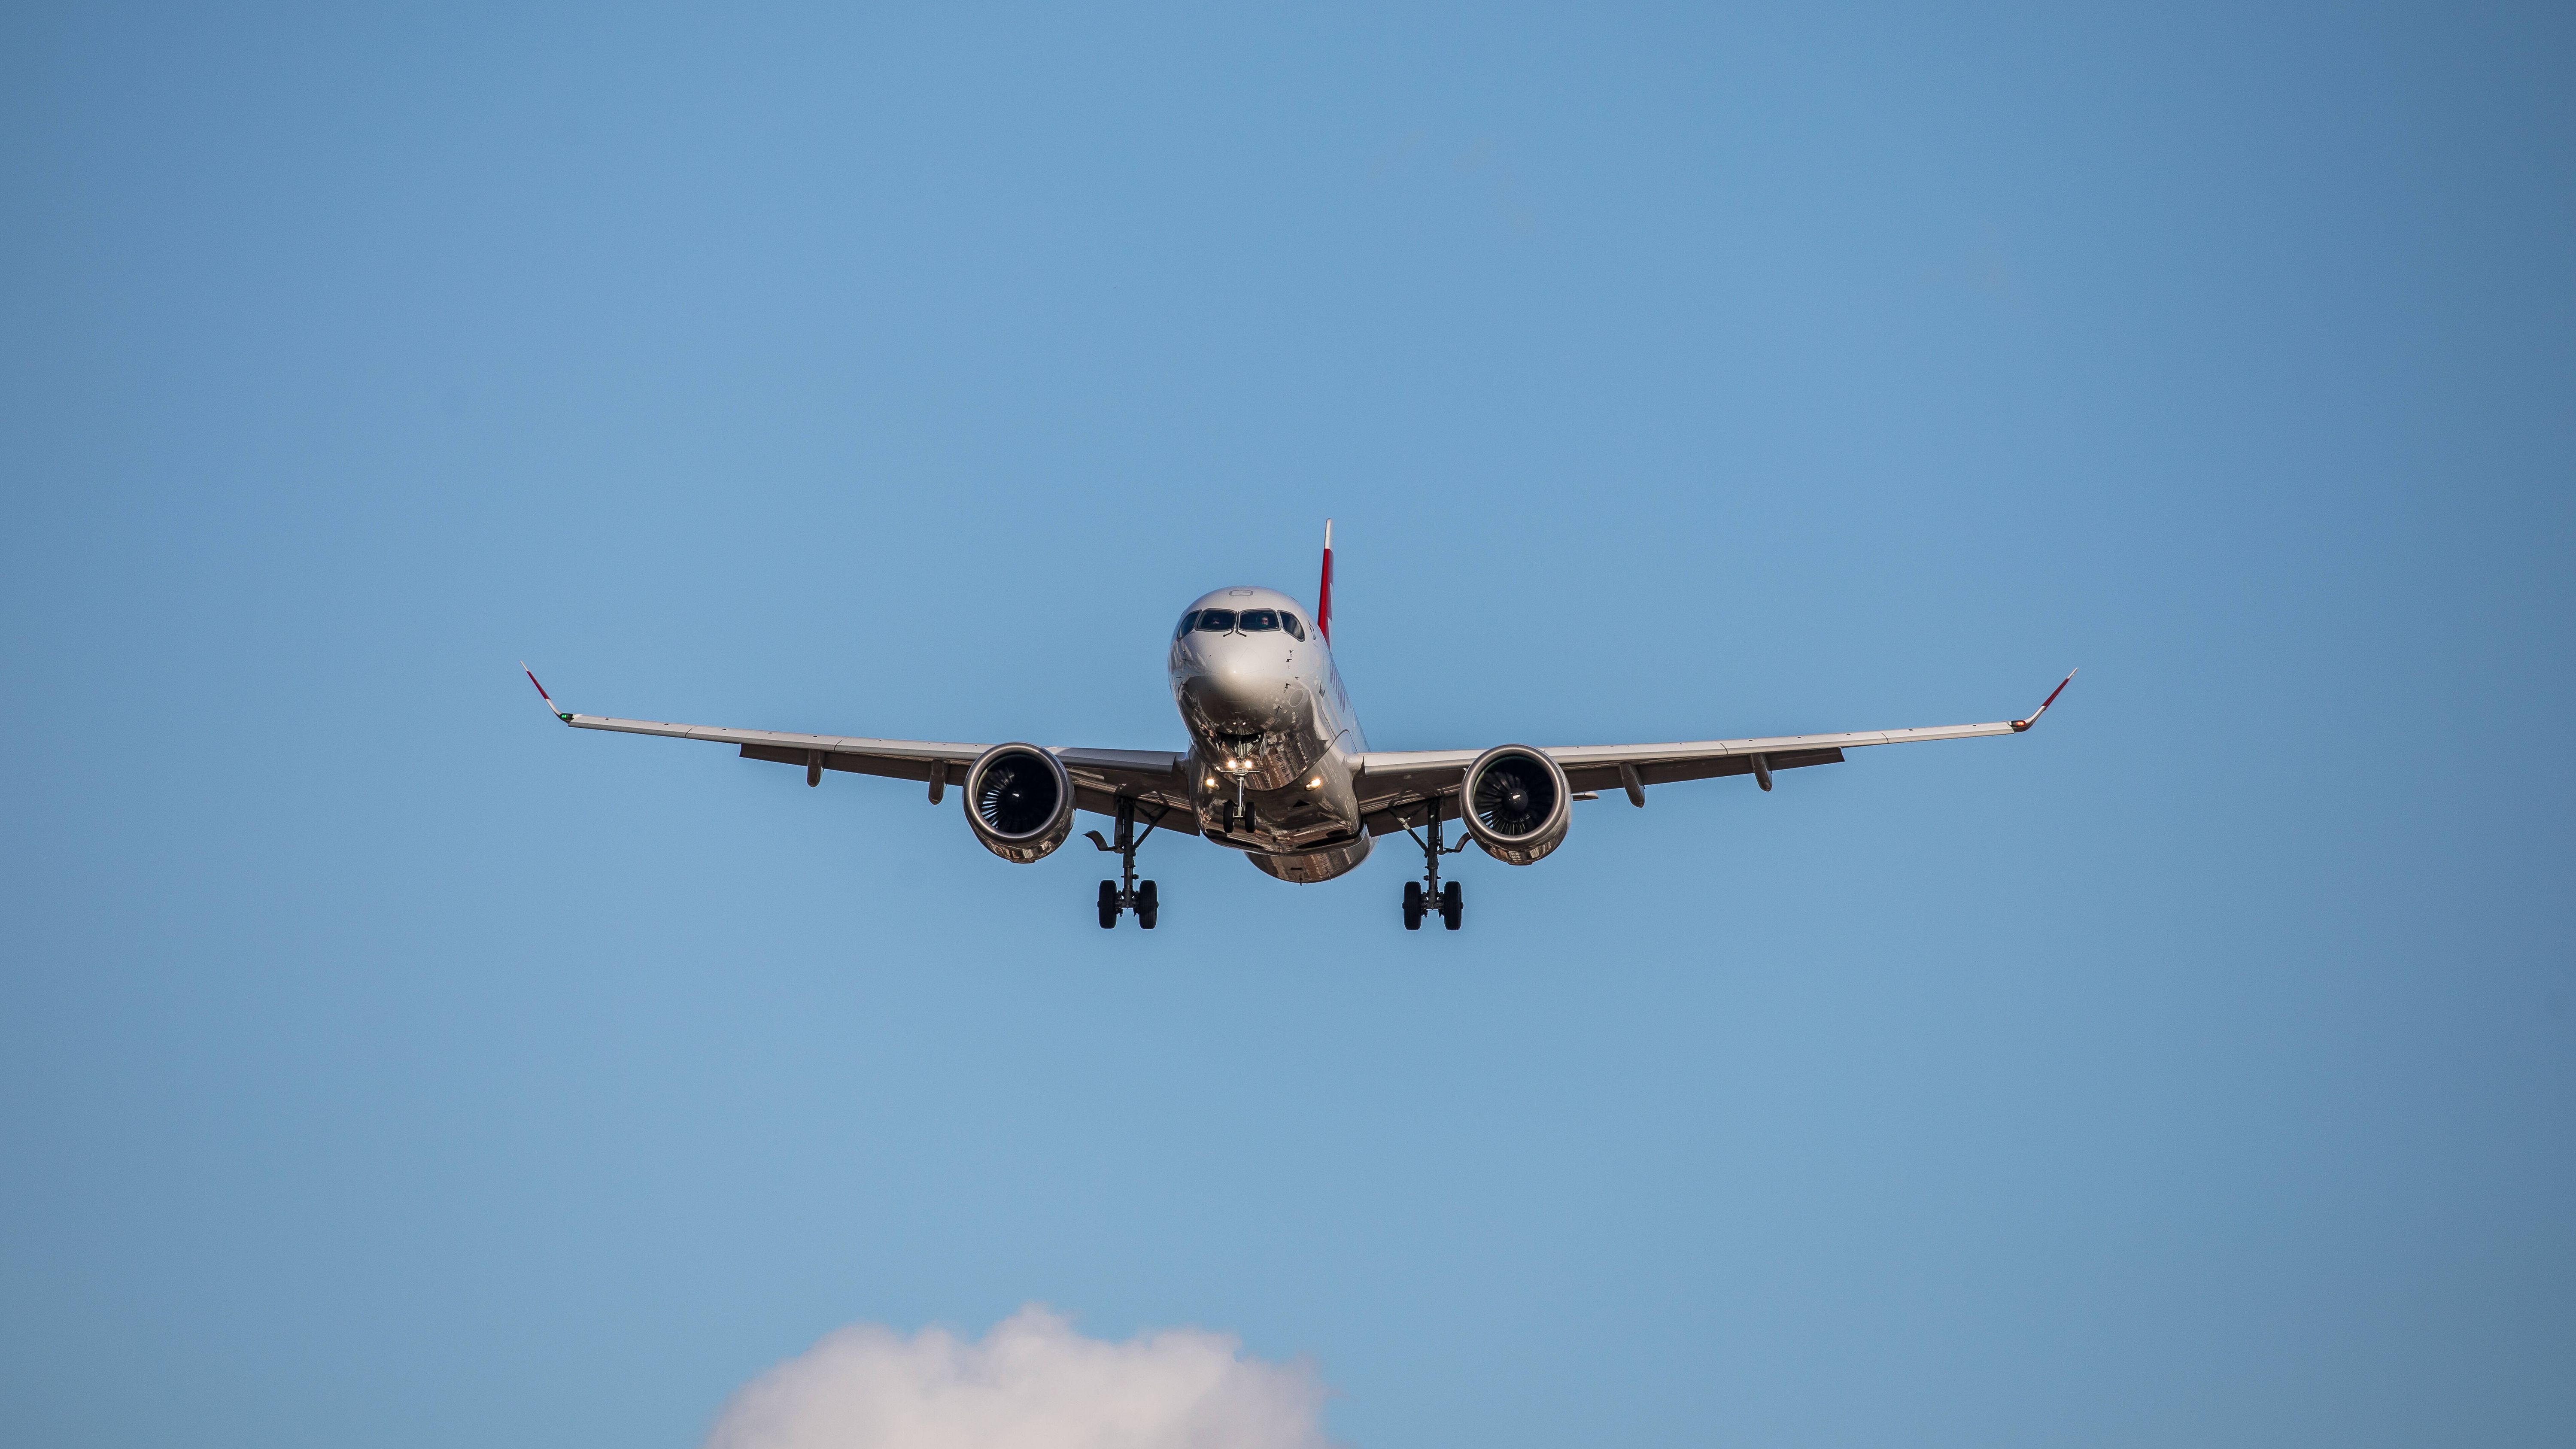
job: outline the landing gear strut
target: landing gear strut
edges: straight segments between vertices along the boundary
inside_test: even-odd
[[[1148,823],[1143,836],[1135,831],[1136,801],[1123,797],[1117,801],[1114,842],[1104,839],[1098,831],[1084,832],[1098,849],[1121,856],[1122,879],[1118,882],[1101,881],[1097,898],[1097,914],[1101,928],[1114,928],[1122,911],[1133,910],[1142,929],[1156,928],[1159,904],[1157,886],[1153,880],[1137,881],[1135,860],[1138,847],[1159,825],[1160,815]]]
[[[1436,909],[1446,930],[1455,931],[1461,928],[1463,913],[1463,896],[1460,884],[1453,880],[1444,885],[1439,878],[1439,858],[1446,854],[1456,854],[1466,849],[1471,840],[1463,838],[1454,846],[1445,846],[1437,798],[1430,802],[1429,837],[1427,841],[1408,823],[1405,827],[1425,853],[1425,876],[1421,882],[1409,882],[1404,886],[1403,915],[1406,930],[1419,930],[1427,913]]]

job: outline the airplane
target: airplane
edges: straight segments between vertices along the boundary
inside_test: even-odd
[[[1066,843],[1081,811],[1108,818],[1113,836],[1083,832],[1098,850],[1120,856],[1122,880],[1100,882],[1096,902],[1099,926],[1112,929],[1127,912],[1149,931],[1159,922],[1157,882],[1136,880],[1136,851],[1158,829],[1193,835],[1242,853],[1258,870],[1294,884],[1328,881],[1361,865],[1377,838],[1402,830],[1423,853],[1424,877],[1404,884],[1401,917],[1410,932],[1435,913],[1450,932],[1464,920],[1461,883],[1440,880],[1440,861],[1474,844],[1495,859],[1523,867],[1549,856],[1567,837],[1573,804],[1614,788],[1642,808],[1647,786],[1749,773],[1766,793],[1778,771],[1843,762],[1852,747],[2027,733],[2075,675],[2072,670],[2029,717],[1983,724],[1679,743],[1386,752],[1370,750],[1331,653],[1333,526],[1327,519],[1320,581],[1312,614],[1287,594],[1261,587],[1224,587],[1197,598],[1176,623],[1167,657],[1168,680],[1191,746],[1180,752],[898,740],[773,732],[591,716],[562,710],[523,663],[549,713],[570,727],[735,744],[742,758],[804,766],[809,787],[830,770],[924,782],[935,806],[951,783],[960,785],[966,822],[978,841],[1007,862],[1033,864]],[[1454,846],[1443,839],[1450,820],[1465,830]]]

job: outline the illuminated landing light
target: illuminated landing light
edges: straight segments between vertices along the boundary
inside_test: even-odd
[[[1310,778],[1305,787],[1311,790],[1316,789],[1320,789],[1322,784],[1320,777]]]

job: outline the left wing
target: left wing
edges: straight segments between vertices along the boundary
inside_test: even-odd
[[[2073,670],[2028,718],[1988,723],[1830,734],[1649,744],[1541,748],[1563,771],[1575,792],[1625,791],[1634,805],[1644,805],[1643,786],[1739,774],[1755,774],[1767,791],[1772,771],[1843,762],[1846,748],[2022,733],[2036,723],[2075,675]],[[1483,751],[1372,752],[1364,755],[1358,782],[1362,812],[1372,834],[1428,823],[1429,802],[1437,800],[1441,819],[1458,819],[1458,795],[1465,770]]]
[[[969,767],[991,746],[983,744],[828,736],[590,716],[560,710],[530,670],[529,677],[554,717],[575,728],[698,740],[735,745],[743,758],[805,766],[811,784],[826,770],[928,782],[934,804],[949,784],[962,785]],[[1136,800],[1146,808],[1140,818],[1183,833],[1198,833],[1190,801],[1184,753],[1043,747],[1062,762],[1075,784],[1077,807],[1115,817],[1120,797]]]

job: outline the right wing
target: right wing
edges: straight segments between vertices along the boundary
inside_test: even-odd
[[[981,744],[828,736],[592,716],[559,710],[530,671],[529,676],[552,714],[573,728],[688,739],[735,745],[742,758],[859,774],[961,786],[972,763],[992,746]],[[1042,747],[1061,761],[1074,781],[1077,807],[1095,813],[1115,817],[1121,796],[1140,802],[1139,819],[1179,833],[1198,833],[1186,775],[1186,755],[1174,752]]]

